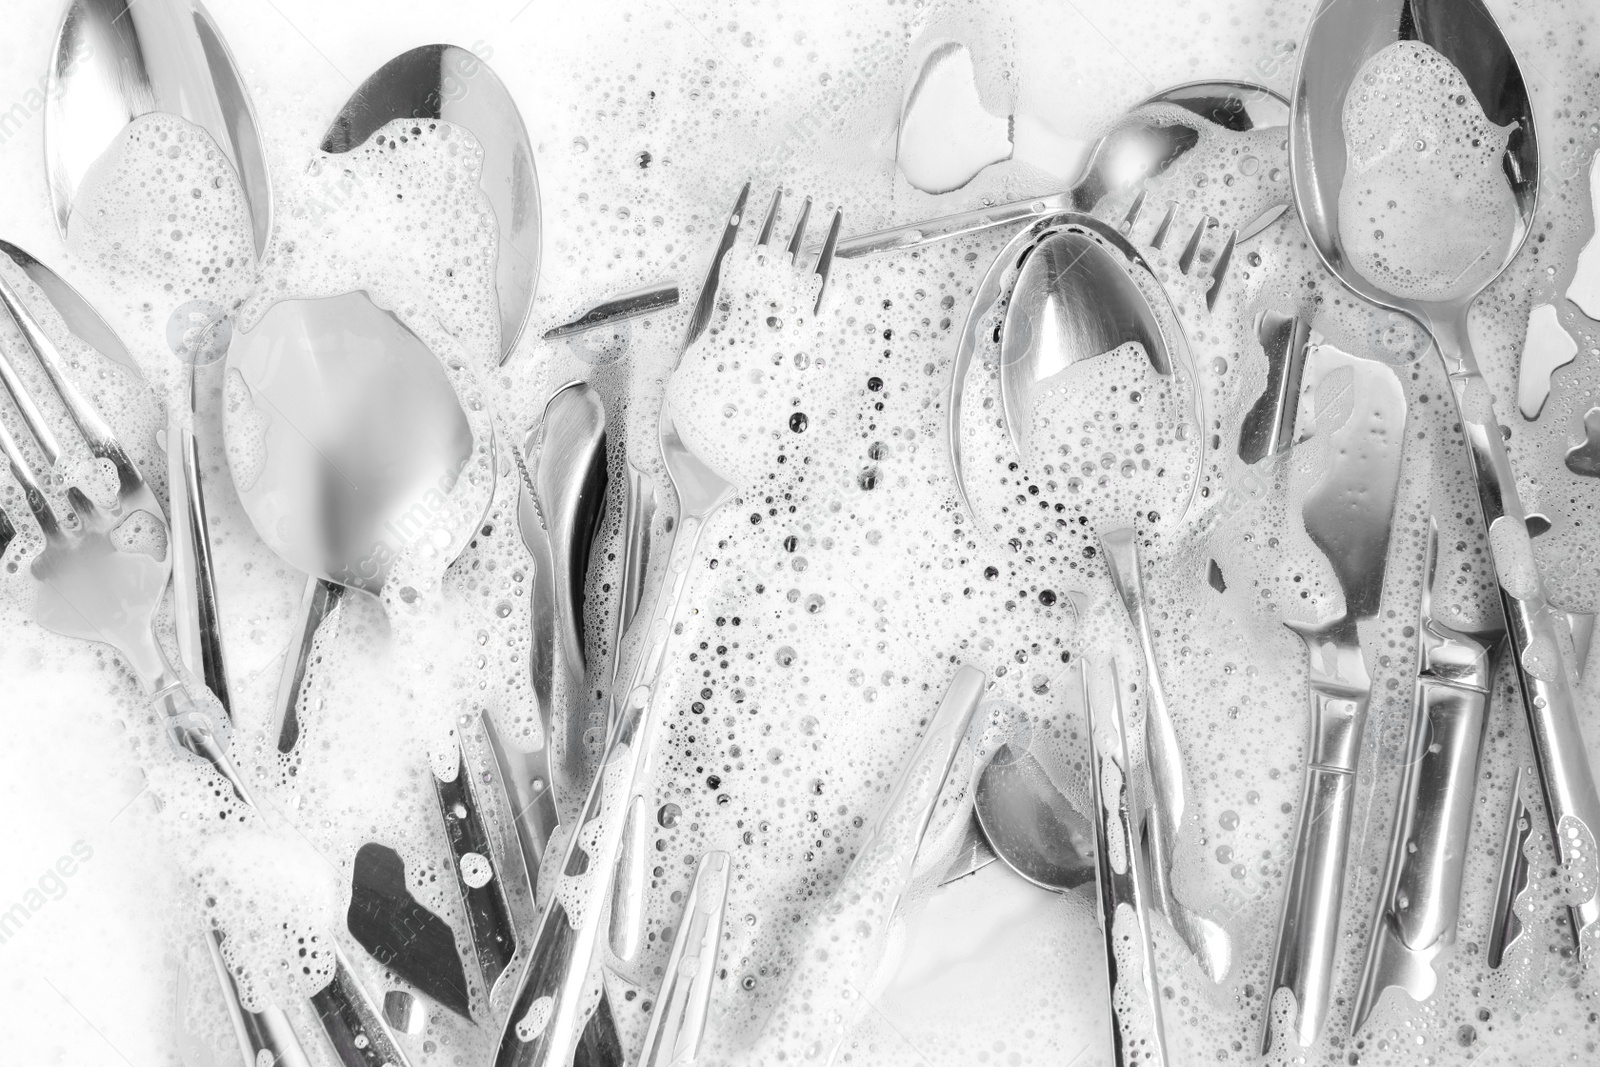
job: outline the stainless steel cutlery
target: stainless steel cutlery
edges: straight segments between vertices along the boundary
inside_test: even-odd
[[[1600,923],[1600,878],[1594,875],[1594,842],[1600,839],[1600,797],[1579,724],[1579,703],[1569,662],[1572,639],[1566,617],[1551,605],[1542,578],[1532,565],[1525,511],[1503,433],[1471,345],[1467,316],[1482,289],[1514,258],[1533,227],[1541,173],[1534,110],[1517,59],[1488,9],[1478,0],[1414,3],[1410,0],[1325,0],[1312,17],[1297,76],[1291,123],[1290,167],[1296,205],[1318,255],[1343,285],[1372,304],[1406,314],[1430,331],[1442,356],[1464,432],[1484,529],[1488,532],[1500,584],[1502,604],[1557,858],[1590,893],[1574,905],[1574,933],[1581,951],[1585,932]],[[1519,215],[1512,239],[1489,276],[1451,299],[1421,300],[1390,291],[1353,268],[1337,213],[1347,154],[1341,115],[1359,69],[1375,53],[1403,39],[1420,41],[1439,51],[1466,79],[1490,123],[1511,130],[1502,167]]]
[[[1400,478],[1407,408],[1404,390],[1392,368],[1322,346],[1307,356],[1306,383],[1297,420],[1298,437],[1322,436],[1330,459],[1305,497],[1301,509],[1306,533],[1326,557],[1343,603],[1321,621],[1285,623],[1305,642],[1309,665],[1310,712],[1304,778],[1266,1001],[1285,988],[1295,997],[1287,1025],[1303,1048],[1318,1038],[1330,1006],[1350,834],[1355,816],[1356,776],[1372,680],[1360,629],[1379,612]],[[1282,1040],[1268,1011],[1262,1039],[1263,1053]]]
[[[1594,618],[1556,610],[1539,575],[1517,477],[1469,336],[1468,313],[1533,232],[1543,176],[1533,102],[1513,51],[1482,0],[1321,0],[1301,45],[1291,101],[1251,82],[1192,82],[1157,93],[1102,130],[1069,189],[846,238],[840,209],[808,243],[813,200],[800,201],[783,235],[784,191],[774,192],[750,254],[784,262],[817,291],[800,316],[821,314],[835,260],[907,252],[1009,226],[1015,231],[972,290],[943,401],[956,511],[976,527],[974,469],[963,453],[963,418],[1004,430],[1013,457],[1029,458],[1035,409],[1069,367],[1138,344],[1154,373],[1191,400],[1193,465],[1183,517],[1233,469],[1302,492],[1293,538],[1321,553],[1317,617],[1287,620],[1307,653],[1307,728],[1265,988],[1258,997],[1262,1055],[1292,1056],[1323,1041],[1329,1018],[1348,1008],[1351,1036],[1370,1026],[1388,989],[1429,1000],[1461,935],[1483,755],[1502,647],[1515,670],[1534,757],[1493,819],[1500,854],[1484,962],[1493,970],[1518,957],[1533,887],[1560,883],[1578,956],[1600,931],[1600,795],[1584,742],[1580,683]],[[702,543],[741,490],[686,443],[691,411],[670,390],[657,402],[655,445],[678,514],[658,527],[655,455],[625,455],[596,386],[564,374],[560,346],[497,373],[506,389],[557,387],[508,461],[420,326],[359,291],[272,303],[233,339],[225,368],[246,394],[229,414],[230,473],[250,526],[279,557],[309,575],[279,682],[271,743],[289,756],[316,727],[300,717],[308,685],[352,590],[415,604],[488,520],[496,477],[515,467],[532,630],[527,676],[538,721],[515,738],[481,705],[458,715],[454,775],[430,774],[439,849],[462,905],[464,931],[411,895],[401,851],[373,841],[356,851],[347,929],[390,974],[497,1040],[494,1067],[684,1067],[708,1047],[732,963],[721,956],[746,854],[701,843],[665,967],[648,977],[652,867],[659,862],[651,799],[685,630],[708,570]],[[1097,497],[1070,515],[1092,580],[1138,644],[1109,657],[1068,650],[1088,732],[1088,813],[1019,736],[959,777],[988,676],[942,649],[955,674],[855,853],[793,952],[790,992],[747,1052],[765,1063],[774,1043],[801,1041],[807,1063],[865,1058],[850,1042],[908,895],[979,870],[1062,892],[1093,883],[1110,994],[1113,1062],[1177,1067],[1184,1051],[1170,951],[1189,955],[1210,983],[1223,984],[1252,946],[1237,915],[1223,922],[1178,898],[1207,776],[1179,744],[1188,733],[1162,611],[1145,583],[1168,577],[1193,544],[1168,540],[1141,496],[1137,516],[1096,521]],[[195,427],[212,384],[188,365],[166,412],[167,507],[72,379],[56,323],[135,376],[134,355],[81,296],[29,253],[0,240],[0,300],[60,400],[44,403],[3,351],[0,376],[28,438],[0,423],[0,446],[44,544],[31,563],[40,626],[117,649],[178,748],[215,772],[245,810],[257,801],[229,752],[235,702],[215,573],[208,512]],[[1401,504],[1410,394],[1394,368],[1325,345],[1306,303],[1293,315],[1231,297],[1262,258],[1243,247],[1285,217],[1291,203],[1326,271],[1367,304],[1414,319],[1439,349],[1472,475],[1504,625],[1469,631],[1447,621],[1438,522],[1427,524],[1403,764],[1372,815],[1393,815],[1364,943],[1355,944],[1342,911],[1359,855],[1361,762],[1391,550],[1419,512]],[[1363,273],[1341,196],[1354,155],[1345,113],[1369,60],[1397,43],[1437,49],[1508,138],[1502,160],[1516,227],[1467,291],[1430,299]],[[203,130],[238,177],[257,257],[271,244],[273,205],[266,155],[245,81],[201,0],[68,0],[51,61],[44,142],[50,209],[63,238],[88,224],[79,195],[137,118],[169,113]],[[485,48],[431,43],[399,54],[361,83],[322,135],[320,160],[355,152],[394,121],[461,126],[483,150],[476,214],[496,224],[490,364],[525,346],[545,230],[532,138]],[[214,927],[205,932],[234,1037],[249,1064],[407,1067],[406,1051],[334,943],[335,977],[298,1007],[247,1010]],[[1183,323],[1258,341],[1268,373],[1236,430],[1204,406],[1239,380],[1194,364]],[[724,222],[668,376],[727,310],[723,275],[747,222],[748,182]],[[609,298],[544,334],[547,341],[675,307],[690,292],[671,282]],[[1287,153],[1288,168],[1227,162],[1226,192],[1204,188],[1219,143]],[[617,544],[603,603],[587,585],[601,528]],[[926,856],[936,822],[972,784],[971,813]],[[80,485],[83,453],[116,476],[110,503]],[[426,1024],[403,988],[390,1019],[411,1034]],[[155,636],[170,581],[177,657]],[[128,549],[129,529],[167,539],[163,554]],[[1530,789],[1536,772],[1549,825],[1536,839]],[[1085,593],[1066,592],[1078,628],[1095,624]],[[18,537],[15,506],[0,515],[0,556]],[[396,563],[422,560],[423,579],[398,590]],[[320,1052],[295,1032],[303,1012],[324,1031]],[[45,413],[63,409],[83,440],[64,440]],[[976,413],[966,396],[969,376],[995,390]],[[1547,847],[1558,870],[1529,872]],[[1353,990],[1337,985],[1363,959]]]
[[[1504,628],[1469,633],[1449,627],[1434,611],[1433,596],[1439,551],[1437,522],[1430,519],[1424,568],[1425,581],[1418,619],[1418,664],[1402,781],[1386,867],[1370,934],[1367,959],[1350,1026],[1352,1034],[1362,1027],[1385,988],[1400,987],[1418,1002],[1431,995],[1439,977],[1433,959],[1455,941],[1464,868],[1469,851],[1476,781]]]

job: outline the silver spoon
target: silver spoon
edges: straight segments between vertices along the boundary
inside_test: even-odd
[[[61,24],[49,73],[48,105],[45,124],[45,148],[50,197],[59,231],[66,237],[72,219],[75,196],[89,170],[105,155],[130,121],[153,112],[173,114],[205,130],[236,171],[251,217],[257,255],[264,250],[270,232],[272,205],[268,173],[250,99],[223,38],[200,0],[72,0]]]
[[[1089,213],[1106,198],[1134,193],[1147,179],[1168,169],[1200,142],[1195,130],[1185,125],[1162,123],[1131,113],[1095,143],[1081,173],[1069,189],[1043,197],[977,209],[929,221],[907,224],[839,240],[835,255],[848,259],[891,252],[909,251],[949,239],[1069,211]],[[1284,126],[1288,123],[1288,102],[1268,88],[1247,82],[1216,81],[1187,83],[1164,90],[1137,105],[1132,112],[1157,104],[1176,105],[1229,130],[1242,131]],[[545,333],[546,340],[574,334],[675,306],[680,298],[677,282],[642,288],[599,304]],[[1242,221],[1227,239],[1214,264],[1213,277],[1220,283],[1233,248],[1264,230],[1288,208],[1278,204],[1250,221]],[[1202,218],[1184,247],[1196,249],[1210,221]],[[1207,300],[1214,300],[1218,284],[1213,284]],[[1135,216],[1143,205],[1140,201],[1129,214]],[[1163,239],[1168,231],[1164,226],[1158,232]],[[1192,264],[1192,251],[1183,260]]]
[[[1094,828],[1058,788],[1038,759],[1028,751],[1005,744],[998,748],[985,767],[975,788],[974,813],[989,845],[1003,862],[1026,880],[1045,889],[1064,891],[1095,881]]]
[[[1138,253],[1108,226],[1072,215],[1071,221],[1041,237],[1024,259],[1007,308],[1001,340],[1000,388],[1007,429],[1019,452],[1027,455],[1027,425],[1040,387],[1072,364],[1102,356],[1130,342],[1139,343],[1157,374],[1171,376],[1176,361],[1188,365],[1186,342],[1165,297]],[[1171,716],[1164,700],[1145,611],[1133,528],[1126,527],[1099,531],[1109,569],[1140,640],[1147,676],[1144,746],[1150,803],[1140,815],[1143,847],[1149,849],[1150,897],[1214,982],[1223,980],[1229,968],[1231,954],[1227,932],[1176,899],[1171,874],[1185,806],[1185,773]]]
[[[384,64],[358,87],[325,134],[320,149],[331,154],[346,153],[364,144],[373,133],[397,118],[440,119],[470,131],[484,152],[480,185],[493,208],[500,235],[495,285],[499,302],[501,363],[513,353],[529,315],[538,279],[542,233],[539,190],[532,146],[518,108],[501,81],[480,57],[455,45],[433,44],[413,48]]]
[[[44,139],[53,213],[63,238],[73,223],[76,195],[88,172],[114,150],[129,122],[152,113],[173,114],[204,130],[235,171],[249,213],[257,255],[264,249],[272,226],[270,186],[251,101],[225,42],[199,0],[72,0],[59,30],[49,73],[50,87]],[[185,340],[182,355],[189,364],[187,398],[171,405],[167,441],[174,561],[174,583],[180,653],[185,663],[227,709],[232,702],[222,641],[198,445],[186,408],[197,417],[196,364],[215,357],[227,339],[213,327]]]
[[[242,379],[251,403],[228,413],[229,462],[244,510],[263,541],[291,565],[326,580],[374,594],[383,592],[396,557],[429,537],[441,568],[459,554],[477,523],[444,531],[439,503],[473,457],[473,434],[453,388],[432,351],[396,318],[359,291],[329,298],[279,301],[249,330],[238,333],[227,358],[229,373]],[[382,1044],[397,1064],[405,1062],[399,1046],[370,1005],[350,994],[355,985],[341,956],[341,973],[325,994],[345,997],[344,1008],[359,1016],[367,1042]],[[350,1046],[351,1067],[365,1065],[360,1046]]]
[[[1033,410],[1026,398],[1033,387],[1076,361],[1094,359],[1137,340],[1158,373],[1169,374],[1175,358],[1188,365],[1186,342],[1162,290],[1137,250],[1113,228],[1091,217],[1068,213],[1037,221],[1008,243],[981,284],[963,331],[951,388],[954,394],[977,345],[977,335],[993,306],[1011,292],[1002,335],[1001,389],[1018,398],[1017,412]],[[1113,1048],[1118,1063],[1166,1060],[1149,923],[1150,906],[1180,919],[1172,925],[1210,975],[1227,969],[1227,939],[1192,936],[1207,930],[1203,919],[1161,893],[1171,882],[1153,871],[1171,850],[1150,844],[1169,840],[1163,830],[1172,808],[1160,804],[1162,794],[1132,780],[1118,686],[1109,699],[1092,691],[1084,674],[1093,753],[1097,879],[1113,1007],[1118,1003],[1118,985],[1132,977],[1118,973],[1114,920],[1125,904],[1130,910],[1142,957],[1140,989],[1124,991],[1145,1003],[1149,1019],[1148,1050],[1142,1048],[1134,1018],[1113,1017]],[[1146,772],[1182,802],[1182,769],[1155,765],[1169,749],[1147,739]],[[959,490],[968,514],[974,514],[961,476],[959,407],[951,411],[949,435]],[[1146,732],[1156,728],[1162,706],[1153,704],[1146,713]],[[1114,867],[1107,848],[1119,841],[1123,870]],[[1156,802],[1138,811],[1132,797],[1153,794]],[[1114,745],[1103,748],[1100,733],[1108,728]],[[1007,418],[1014,442],[1022,424]],[[1101,782],[1103,768],[1117,781]]]
[[[1552,608],[1533,562],[1525,515],[1499,423],[1471,347],[1467,316],[1477,297],[1515,256],[1532,227],[1538,195],[1539,165],[1534,112],[1515,56],[1482,0],[1325,0],[1312,18],[1297,75],[1291,123],[1290,170],[1296,206],[1320,258],[1343,285],[1374,304],[1407,314],[1431,332],[1446,368],[1468,446],[1484,524],[1489,537],[1557,859],[1590,890],[1587,898],[1571,906],[1572,928],[1580,952],[1586,931],[1600,923],[1600,881],[1592,877],[1594,840],[1600,833],[1600,797],[1584,746],[1569,662],[1573,641],[1564,615]],[[1446,299],[1427,300],[1401,295],[1365,276],[1352,262],[1338,212],[1348,156],[1342,118],[1347,97],[1369,59],[1399,41],[1421,41],[1441,53],[1465,79],[1489,121],[1512,130],[1502,163],[1519,218],[1507,247],[1484,250],[1494,269],[1473,288]],[[1434,188],[1409,190],[1417,198],[1440,195]]]

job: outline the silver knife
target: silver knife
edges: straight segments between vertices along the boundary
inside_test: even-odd
[[[1504,625],[1477,634],[1451,629],[1434,616],[1432,596],[1438,558],[1438,524],[1430,518],[1418,626],[1418,665],[1402,780],[1388,858],[1370,936],[1367,957],[1350,1025],[1352,1035],[1362,1027],[1386,988],[1400,987],[1419,1003],[1431,996],[1438,982],[1433,960],[1455,940],[1464,866],[1468,850],[1477,775],[1499,653],[1505,638]]]
[[[1320,344],[1308,354],[1298,422],[1300,441],[1315,435],[1327,437],[1330,466],[1306,496],[1302,509],[1306,532],[1326,556],[1344,596],[1345,611],[1324,623],[1288,624],[1306,643],[1310,669],[1310,724],[1303,791],[1266,1001],[1285,988],[1295,997],[1288,1024],[1303,1049],[1316,1042],[1328,1012],[1355,794],[1355,776],[1371,683],[1357,624],[1378,614],[1400,474],[1406,416],[1405,394],[1393,369]],[[1263,1055],[1280,1039],[1274,1014],[1267,1012],[1263,1032]]]

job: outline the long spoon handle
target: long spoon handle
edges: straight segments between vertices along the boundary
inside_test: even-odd
[[[1147,832],[1142,837],[1150,859],[1150,902],[1163,914],[1208,975],[1216,982],[1224,980],[1231,962],[1231,945],[1225,929],[1178,901],[1171,879],[1186,803],[1185,769],[1172,715],[1166,701],[1146,600],[1135,531],[1131,526],[1103,532],[1100,538],[1111,577],[1139,640],[1145,675],[1145,763],[1153,797],[1145,816]]]
[[[1113,1061],[1116,1067],[1166,1067],[1168,1061],[1158,981],[1149,918],[1149,874],[1144,850],[1139,846],[1132,796],[1134,785],[1121,700],[1121,684],[1114,661],[1110,666],[1110,696],[1097,692],[1086,666],[1080,661],[1079,672],[1089,727],[1096,844],[1097,891],[1111,1006]],[[1131,931],[1137,938],[1138,975],[1124,974],[1118,946]],[[1137,980],[1137,989],[1119,987]]]
[[[1552,607],[1535,563],[1514,473],[1487,386],[1476,366],[1464,311],[1456,319],[1432,323],[1433,334],[1443,356],[1462,423],[1501,595],[1501,600],[1557,858],[1574,886],[1581,887],[1581,898],[1568,901],[1576,949],[1581,956],[1586,933],[1600,924],[1600,857],[1596,854],[1600,829],[1600,797],[1579,724],[1574,643],[1567,617]]]

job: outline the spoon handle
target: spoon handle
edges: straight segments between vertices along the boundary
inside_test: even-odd
[[[1144,589],[1134,527],[1124,527],[1103,532],[1100,538],[1109,572],[1139,640],[1147,694],[1144,731],[1145,763],[1152,799],[1145,816],[1147,832],[1141,836],[1149,856],[1150,902],[1164,915],[1206,973],[1219,984],[1225,978],[1232,959],[1229,936],[1221,926],[1181,903],[1176,896],[1172,875],[1186,803],[1185,768],[1171,711],[1167,706]]]
[[[1491,394],[1476,366],[1464,311],[1457,319],[1430,324],[1446,365],[1464,431],[1501,596],[1501,600],[1556,855],[1575,891],[1568,899],[1576,950],[1581,957],[1587,933],[1600,927],[1600,857],[1596,854],[1600,829],[1600,797],[1579,724],[1574,640],[1567,616],[1552,606],[1535,564],[1524,511]]]
[[[345,587],[314,576],[308,578],[297,615],[293,643],[287,651],[276,698],[276,711],[278,724],[276,743],[279,752],[286,755],[292,753],[299,741],[301,730],[298,709],[310,665],[314,641],[324,624],[336,625],[337,614],[345,593]]]
[[[1114,660],[1109,664],[1110,691],[1108,696],[1093,685],[1087,665],[1080,661],[1079,673],[1089,725],[1096,846],[1097,886],[1101,928],[1104,941],[1112,1025],[1113,1062],[1119,1067],[1135,1064],[1166,1067],[1168,1058],[1148,908],[1149,874],[1143,849],[1139,845],[1132,794],[1134,786],[1121,699],[1121,684]],[[1119,954],[1118,946],[1135,933],[1138,944]],[[1137,976],[1123,972],[1128,963],[1137,963]]]
[[[177,641],[181,658],[190,671],[216,695],[224,714],[231,718],[231,694],[221,632],[212,549],[202,484],[199,448],[194,430],[185,424],[179,409],[174,404],[167,426],[170,526],[172,543],[174,611]],[[195,366],[187,367],[189,410],[194,412]]]
[[[953,238],[1072,209],[1083,198],[1075,194],[1075,188],[1067,191],[1010,203],[984,207],[931,220],[896,226],[840,240],[836,250],[836,256],[848,259],[891,252],[912,250]]]

